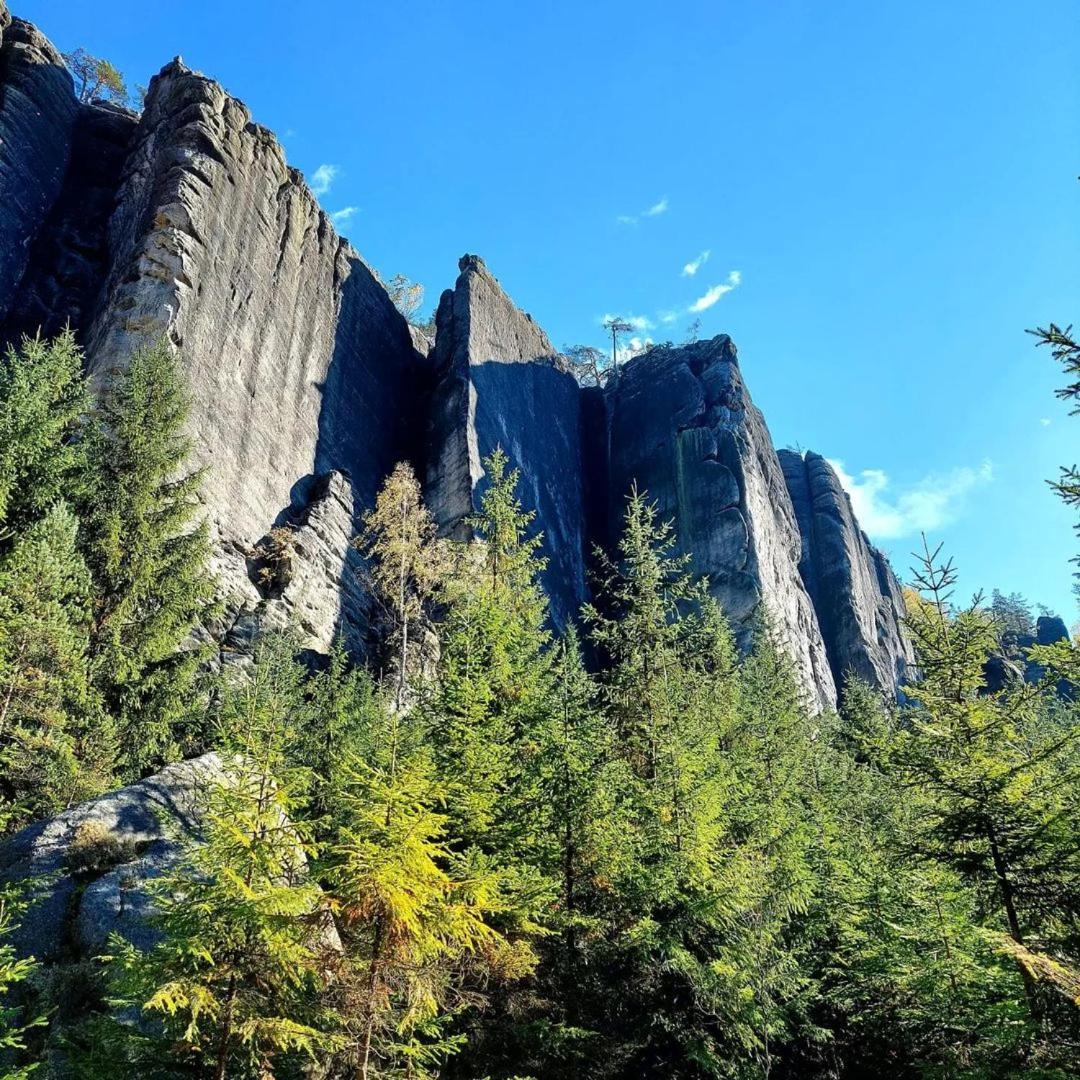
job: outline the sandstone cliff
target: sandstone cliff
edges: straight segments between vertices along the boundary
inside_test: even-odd
[[[895,578],[862,536],[834,477],[805,462],[788,462],[788,486],[763,418],[749,397],[730,338],[653,351],[631,362],[608,390],[581,389],[541,328],[514,305],[478,256],[463,257],[456,285],[440,298],[434,347],[399,314],[376,275],[335,229],[273,136],[217,84],[174,59],[152,80],[142,114],[76,99],[61,56],[33,26],[9,18],[0,4],[0,341],[72,324],[96,379],[103,379],[141,345],[163,337],[178,349],[191,386],[194,464],[210,470],[203,497],[215,542],[215,564],[228,605],[221,624],[210,628],[226,658],[243,654],[259,626],[298,625],[308,647],[325,652],[338,632],[362,649],[369,619],[350,539],[382,480],[398,460],[410,459],[425,479],[426,496],[443,532],[461,534],[485,483],[482,458],[500,445],[521,473],[520,498],[542,532],[554,621],[563,626],[587,597],[589,549],[615,539],[628,486],[636,480],[671,518],[745,647],[762,614],[791,656],[807,694],[821,706],[834,702],[837,681],[850,668],[888,688],[903,674],[906,648],[896,627]],[[265,552],[275,543],[288,549],[268,578]]]
[[[484,481],[483,459],[499,445],[522,474],[519,494],[524,507],[536,513],[548,562],[545,580],[557,622],[562,624],[575,615],[585,597],[585,518],[582,483],[579,388],[546,336],[530,317],[516,308],[478,257],[464,256],[455,288],[442,294],[436,317],[435,367],[437,380],[432,398],[427,469],[427,497],[434,516],[445,532],[461,534],[464,519],[475,509]]]
[[[910,645],[902,630],[904,604],[900,586],[884,555],[871,544],[857,523],[849,498],[831,465],[818,454],[780,450],[779,456],[802,538],[802,556],[799,563],[800,574],[814,605],[836,684],[839,689],[850,672],[877,688],[892,690],[906,677],[913,662]]]
[[[725,609],[742,647],[748,646],[760,610],[794,663],[805,690],[822,706],[835,703],[836,690],[812,603],[799,574],[801,538],[779,463],[764,418],[751,401],[740,372],[734,343],[726,335],[678,348],[659,348],[629,363],[607,394],[610,455],[608,473],[610,528],[614,533],[631,483],[647,491],[665,517],[674,518],[681,547],[693,555],[695,570],[708,576],[711,591]]]

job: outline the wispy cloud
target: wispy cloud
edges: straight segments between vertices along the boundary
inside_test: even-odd
[[[679,312],[669,310],[660,313],[659,318],[661,323],[668,325],[675,323],[679,318]]]
[[[1050,426],[1052,422],[1051,418],[1047,418],[1043,417],[1045,418],[1040,418],[1039,422],[1041,426],[1046,427]]]
[[[961,466],[944,473],[934,473],[903,489],[895,490],[887,473],[879,469],[864,469],[855,477],[846,471],[841,461],[830,461],[851,500],[853,509],[863,529],[872,537],[883,540],[896,539],[924,531],[932,532],[954,521],[962,512],[971,493],[993,481],[992,461],[986,460],[976,467]]]
[[[641,218],[650,218],[659,216],[665,213],[669,207],[669,198],[665,195],[649,207],[637,214],[626,214],[618,215],[616,220],[619,224],[628,226],[637,225]]]
[[[331,164],[320,164],[310,178],[310,187],[314,194],[321,196],[326,194],[335,180],[341,174],[338,166]]]
[[[343,225],[350,221],[360,208],[356,206],[347,206],[337,211],[332,212],[330,216],[335,225]]]
[[[689,306],[688,311],[692,313],[699,313],[712,307],[725,295],[730,292],[741,283],[741,271],[733,270],[729,274],[725,283],[712,286],[700,297]]]
[[[708,260],[712,252],[707,249],[699,254],[696,258],[684,265],[682,272],[682,276],[694,276],[698,271]]]

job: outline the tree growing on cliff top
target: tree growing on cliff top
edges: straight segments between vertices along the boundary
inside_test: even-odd
[[[92,55],[85,49],[81,47],[69,53],[64,54],[64,59],[75,81],[75,89],[80,102],[87,103],[96,99],[108,100],[123,105],[128,104],[129,94],[123,75],[110,61]]]

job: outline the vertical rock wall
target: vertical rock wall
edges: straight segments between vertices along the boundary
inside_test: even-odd
[[[799,574],[801,539],[781,469],[763,417],[750,399],[740,373],[734,343],[723,335],[679,348],[658,348],[628,363],[607,394],[610,419],[609,503],[613,534],[617,530],[627,493],[634,482],[656,502],[662,517],[674,519],[681,548],[693,555],[694,570],[709,577],[711,592],[724,607],[742,648],[749,644],[759,612],[767,618],[778,640],[791,656],[805,692],[821,707],[835,703],[835,686],[814,610]]]
[[[427,470],[427,497],[434,516],[444,532],[461,534],[464,520],[475,509],[484,478],[482,460],[499,445],[522,473],[518,493],[525,508],[536,512],[548,563],[545,580],[557,624],[574,617],[585,597],[584,548],[585,514],[582,479],[579,388],[541,329],[509,299],[478,257],[464,256],[455,288],[443,294],[438,308],[435,353],[436,384],[432,399]]]
[[[858,525],[848,496],[830,464],[819,454],[780,450],[779,456],[802,536],[802,556],[798,567],[814,605],[838,688],[851,672],[871,685],[891,692],[906,676],[913,660],[910,646],[901,629],[904,607],[900,585],[882,553],[872,546]]]
[[[610,546],[618,534],[625,494],[633,481],[659,503],[746,646],[761,611],[790,654],[809,697],[823,706],[835,701],[835,679],[850,667],[884,686],[902,674],[904,647],[895,623],[895,581],[882,557],[865,543],[833,478],[802,461],[789,463],[793,505],[764,420],[746,392],[730,338],[655,350],[629,364],[611,388],[582,390],[539,326],[517,308],[477,256],[463,257],[456,285],[440,299],[434,349],[397,311],[375,274],[337,232],[272,135],[216,83],[173,60],[151,82],[143,114],[76,100],[62,57],[34,27],[10,18],[0,0],[0,339],[72,325],[86,349],[91,372],[101,382],[140,346],[165,337],[183,360],[192,397],[193,464],[210,469],[203,496],[229,615],[218,638],[241,645],[259,625],[298,624],[310,646],[324,651],[340,628],[359,644],[367,616],[350,539],[387,472],[406,457],[422,468],[430,507],[444,532],[461,534],[485,482],[482,459],[499,445],[522,474],[518,493],[544,535],[545,581],[557,625],[573,619],[587,594],[585,559],[592,542]],[[278,526],[287,526],[292,544],[287,574],[269,583],[261,578],[260,544]]]
[[[33,25],[12,18],[0,1],[0,326],[6,317],[28,263],[33,242],[60,193],[69,160],[78,105],[74,97],[71,78],[57,50]]]

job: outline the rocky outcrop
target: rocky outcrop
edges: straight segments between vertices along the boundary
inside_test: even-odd
[[[72,80],[57,50],[34,26],[9,16],[6,9],[0,5],[0,200],[0,326],[4,321],[29,261],[32,245],[61,191],[70,156],[78,104],[74,96]]]
[[[821,455],[780,450],[779,457],[801,535],[802,551],[798,569],[814,605],[836,686],[841,688],[850,673],[891,694],[907,676],[914,660],[902,627],[904,603],[900,586],[884,555],[872,546],[858,525],[849,498],[832,466]]]
[[[499,446],[522,472],[519,494],[523,507],[536,513],[548,564],[544,579],[557,624],[573,618],[585,597],[584,551],[585,547],[579,387],[546,336],[529,315],[519,311],[478,257],[467,255],[460,260],[456,286],[442,295],[436,314],[435,375],[428,443],[427,501],[443,533],[461,536],[466,517],[474,511],[485,480],[482,460]]]
[[[663,518],[673,518],[681,549],[692,554],[694,570],[709,577],[710,590],[726,611],[740,644],[746,648],[760,612],[792,658],[806,693],[822,707],[835,703],[836,689],[813,607],[799,573],[801,538],[783,476],[764,418],[753,404],[742,378],[733,341],[725,335],[677,348],[659,347],[628,363],[607,394],[610,456],[608,468],[609,511],[615,531],[631,484],[648,493]]]
[[[592,542],[610,546],[617,536],[626,490],[636,481],[670,518],[746,646],[761,613],[790,654],[809,697],[823,706],[835,701],[835,679],[850,667],[886,686],[903,653],[888,608],[895,582],[883,559],[863,542],[846,503],[831,489],[829,508],[819,510],[806,476],[796,486],[809,509],[798,519],[764,420],[749,398],[730,338],[656,349],[630,363],[613,386],[582,390],[534,319],[517,308],[477,256],[463,257],[456,285],[440,298],[434,342],[404,321],[373,271],[340,236],[273,136],[217,84],[174,59],[152,80],[141,116],[98,103],[78,104],[61,57],[35,28],[8,18],[0,2],[0,339],[72,325],[99,384],[140,346],[164,337],[181,356],[191,394],[192,466],[209,468],[203,496],[225,603],[220,624],[208,628],[224,662],[244,657],[259,627],[293,625],[309,649],[325,652],[340,631],[357,650],[369,639],[368,607],[351,538],[384,477],[400,459],[411,459],[425,478],[426,498],[444,534],[463,535],[486,481],[482,460],[499,445],[521,472],[519,497],[543,534],[544,580],[557,626],[574,618],[587,595],[586,558]],[[839,539],[830,547],[821,541],[835,519]]]
[[[246,554],[271,527],[309,502],[315,476],[336,469],[354,483],[353,507],[362,508],[395,462],[410,455],[424,373],[408,328],[375,276],[334,228],[271,134],[252,122],[247,109],[215,83],[191,71],[177,59],[153,79],[125,167],[108,233],[109,272],[86,343],[92,370],[105,372],[147,341],[166,336],[183,356],[193,401],[194,464],[212,470],[203,495],[220,556],[218,568],[227,591],[245,590]]]
[[[49,820],[32,825],[0,846],[0,874],[5,881],[31,882],[30,902],[13,943],[21,955],[32,955],[43,961],[94,956],[115,930],[142,947],[153,937],[145,922],[151,902],[144,885],[172,865],[185,846],[198,839],[202,793],[208,784],[220,782],[224,772],[217,754],[210,755],[169,766],[156,775],[73,808]]]
[[[1037,683],[1044,679],[1047,673],[1043,665],[1030,658],[1028,651],[1034,646],[1047,646],[1071,639],[1063,619],[1055,615],[1041,615],[1036,620],[1034,633],[1019,633],[1011,630],[1002,635],[999,650],[989,657],[984,666],[984,688],[987,693],[995,693],[1020,682]],[[1059,696],[1068,700],[1075,700],[1078,688],[1067,680],[1062,679],[1057,681],[1055,689]]]

